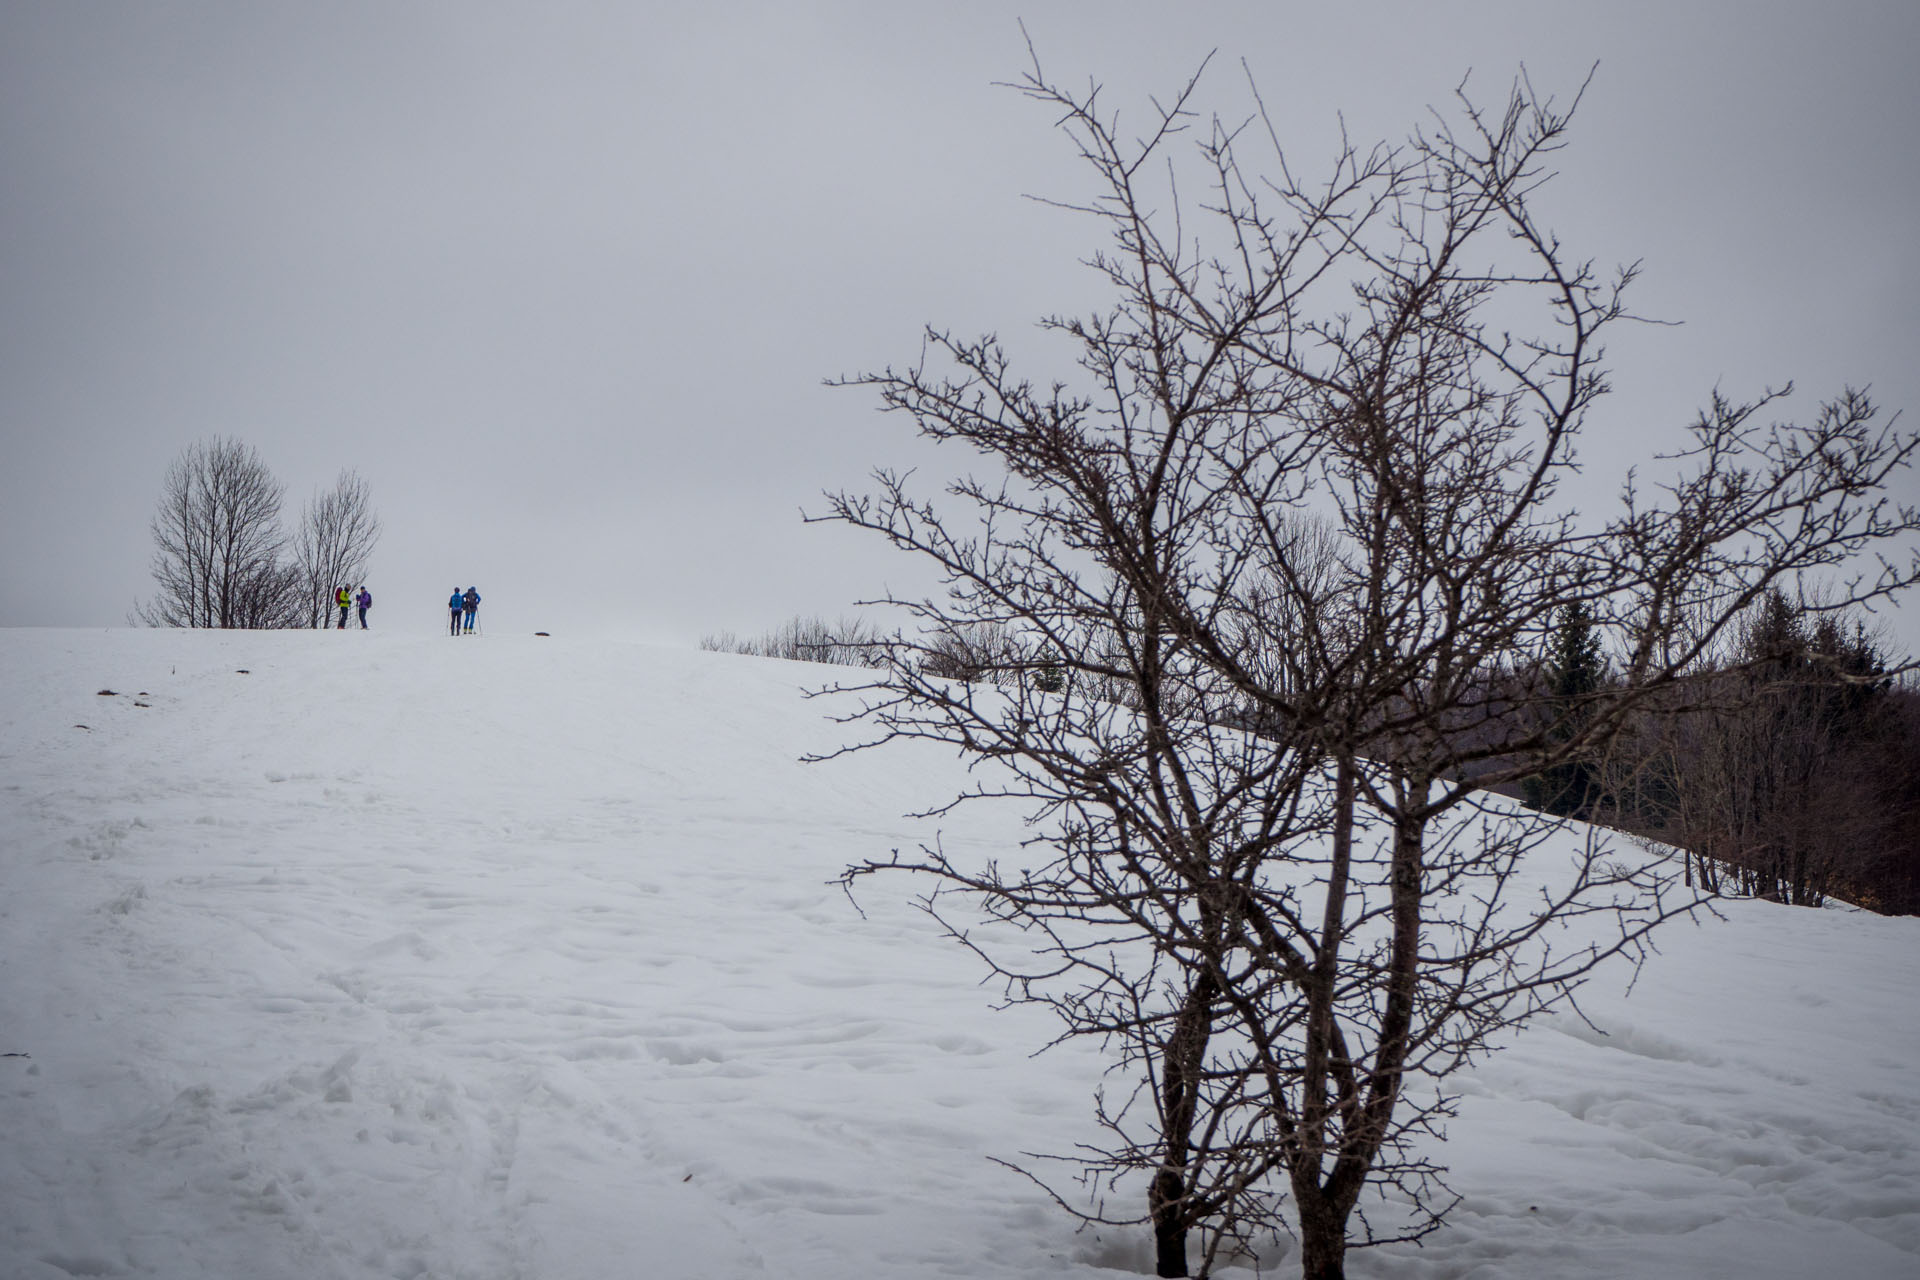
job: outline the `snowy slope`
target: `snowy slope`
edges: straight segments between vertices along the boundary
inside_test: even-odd
[[[799,690],[834,673],[798,665],[597,641],[386,634],[0,631],[0,1054],[0,1156],[0,1280],[71,1276],[591,1280],[615,1277],[1097,1277],[1148,1266],[1142,1239],[1076,1232],[1039,1192],[989,1158],[1070,1147],[1087,1129],[1097,1058],[1081,1046],[1030,1057],[1053,1029],[1032,1010],[997,1012],[975,965],[907,904],[907,880],[865,888],[859,914],[828,881],[844,863],[932,836],[901,814],[953,791],[962,765],[926,749],[799,765],[844,734]],[[1470,1077],[1447,1156],[1465,1202],[1442,1237],[1353,1259],[1357,1277],[1920,1276],[1920,922],[1736,903],[1718,921],[1676,926],[1631,995],[1603,982],[1586,1004],[1604,1035],[1561,1019],[1492,1058]],[[944,824],[948,847],[1004,848],[1022,834],[1012,816],[971,815]]]

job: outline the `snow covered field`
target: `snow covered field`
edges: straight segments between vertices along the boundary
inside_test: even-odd
[[[795,762],[843,734],[799,690],[834,675],[824,668],[594,640],[396,634],[0,631],[0,1142],[0,1280],[119,1276],[248,1280],[968,1277],[1080,1280],[1151,1269],[1144,1235],[1085,1234],[992,1156],[1066,1148],[1090,1131],[1091,1048],[1029,1055],[1053,1030],[1034,1010],[998,1012],[974,962],[910,906],[907,879],[868,884],[858,913],[829,881],[844,863],[932,836],[901,813],[953,792],[961,765],[928,751],[869,754],[816,767]],[[1916,1277],[1920,1266],[1920,921],[1732,902],[1721,919],[1674,926],[1631,995],[1604,978],[1585,1002],[1605,1037],[1570,1018],[1546,1024],[1472,1073],[1445,1157],[1465,1203],[1427,1245],[1359,1253],[1350,1273],[1381,1278]],[[948,847],[1005,847],[1020,827],[979,813],[945,823]]]

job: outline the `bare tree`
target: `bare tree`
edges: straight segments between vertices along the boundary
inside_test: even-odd
[[[372,507],[370,488],[357,471],[342,470],[333,489],[316,495],[303,509],[293,549],[305,626],[326,627],[336,588],[351,587],[365,582],[366,570],[380,533],[380,523]]]
[[[275,628],[299,625],[300,605],[297,576],[281,561],[287,546],[279,516],[284,489],[251,446],[219,437],[189,446],[169,468],[158,513],[151,524],[155,545],[152,569],[159,590],[151,601],[136,607],[135,617],[148,625],[217,628]]]
[[[930,331],[918,366],[854,378],[933,440],[971,448],[992,470],[949,486],[958,515],[882,471],[872,494],[832,494],[829,514],[930,561],[944,580],[940,595],[890,600],[934,635],[1002,628],[1026,665],[1067,672],[1062,694],[1019,680],[996,688],[935,678],[902,639],[855,717],[875,730],[851,751],[899,739],[936,739],[1000,764],[952,803],[1011,798],[1029,804],[1041,834],[1018,861],[968,862],[934,847],[850,867],[846,880],[903,867],[933,878],[925,905],[1006,980],[1009,999],[1044,1002],[1073,1034],[1109,1044],[1118,1087],[1097,1100],[1107,1137],[1072,1158],[1099,1194],[1125,1186],[1138,1211],[1058,1198],[1091,1219],[1151,1223],[1161,1276],[1200,1271],[1291,1229],[1309,1280],[1343,1276],[1348,1246],[1426,1235],[1451,1204],[1426,1143],[1451,1111],[1443,1082],[1500,1034],[1565,1001],[1601,960],[1637,956],[1649,929],[1695,905],[1657,855],[1633,857],[1590,840],[1568,865],[1531,873],[1552,818],[1483,806],[1476,786],[1509,783],[1603,753],[1637,709],[1683,692],[1702,657],[1770,587],[1920,530],[1920,514],[1886,500],[1884,483],[1917,449],[1849,392],[1806,427],[1756,425],[1764,405],[1715,399],[1671,459],[1652,503],[1631,486],[1611,523],[1584,526],[1557,496],[1581,426],[1606,387],[1598,335],[1622,318],[1631,269],[1603,279],[1537,223],[1530,202],[1572,114],[1521,83],[1494,114],[1471,104],[1396,148],[1344,149],[1321,182],[1298,178],[1261,113],[1236,126],[1192,111],[1197,77],[1135,137],[1087,93],[1060,89],[1036,65],[1021,87],[1056,115],[1097,178],[1095,197],[1069,206],[1103,223],[1113,246],[1092,260],[1116,299],[1106,312],[1044,323],[1078,350],[1078,371],[1035,387],[997,343]],[[1581,609],[1616,673],[1602,687],[1558,692],[1511,678],[1511,655],[1541,651],[1566,609]],[[1873,600],[1920,580],[1920,556],[1852,582],[1850,600]],[[1206,194],[1197,212],[1183,200],[1175,139],[1191,132]],[[948,910],[952,894],[1019,932],[977,931]],[[1241,149],[1270,143],[1271,175],[1242,166]]]
[[[1025,646],[1014,628],[999,622],[980,622],[958,627],[944,626],[921,638],[921,667],[927,675],[966,681],[982,681],[1002,686],[1029,678],[1044,687],[1057,674],[1030,662]]]

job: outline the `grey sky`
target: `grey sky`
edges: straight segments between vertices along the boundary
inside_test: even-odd
[[[448,588],[478,584],[497,627],[610,631],[687,644],[708,630],[761,631],[800,611],[833,614],[908,568],[848,532],[799,524],[823,487],[858,486],[871,466],[918,459],[907,425],[822,379],[913,358],[923,323],[1020,335],[1040,316],[1098,300],[1077,258],[1099,245],[1094,227],[1021,197],[1082,191],[1083,177],[1045,112],[993,83],[1023,70],[1022,15],[1049,70],[1069,82],[1096,78],[1130,118],[1219,49],[1202,104],[1240,111],[1245,58],[1296,160],[1325,162],[1341,115],[1356,139],[1398,138],[1471,69],[1482,98],[1497,98],[1523,62],[1537,86],[1568,94],[1600,63],[1545,209],[1573,253],[1606,263],[1644,259],[1635,309],[1684,326],[1631,329],[1612,343],[1617,394],[1593,422],[1584,452],[1600,477],[1653,453],[1717,385],[1738,397],[1793,379],[1795,417],[1847,384],[1870,384],[1884,405],[1920,413],[1919,79],[1920,5],[1885,3],[1199,4],[1123,3],[383,4],[0,2],[0,625],[118,625],[150,589],[148,524],[167,463],[192,440],[220,433],[255,444],[298,502],[350,466],[369,480],[386,529],[371,576],[380,625],[435,627]],[[1904,644],[1920,648],[1919,601],[1895,622]]]

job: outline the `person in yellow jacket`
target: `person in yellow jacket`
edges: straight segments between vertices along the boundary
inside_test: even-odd
[[[352,596],[349,588],[343,585],[338,588],[334,595],[334,602],[339,610],[338,629],[346,629],[348,613],[352,603]]]

